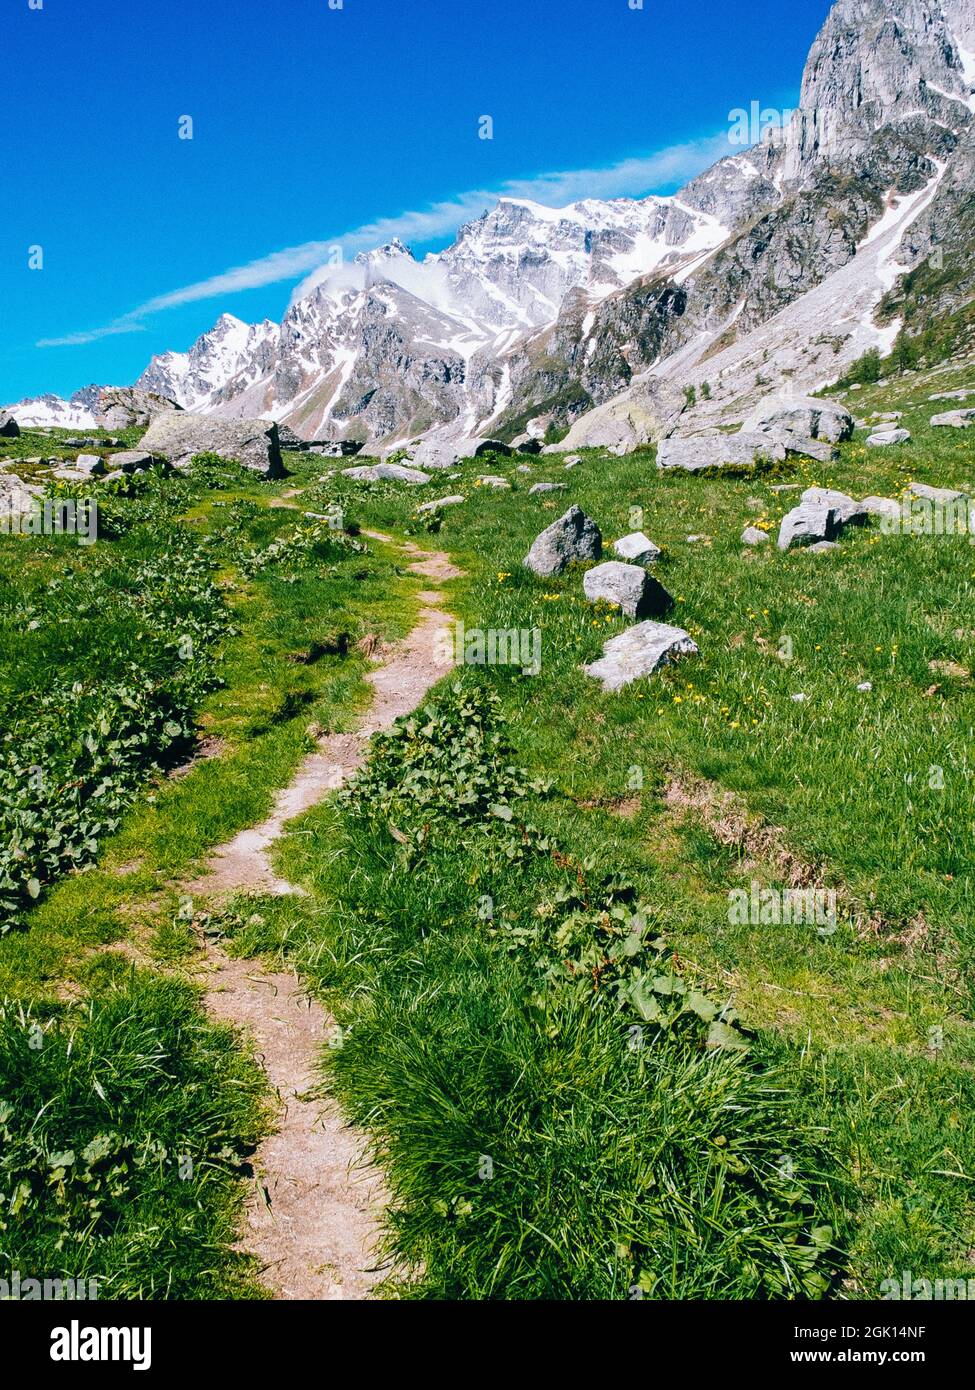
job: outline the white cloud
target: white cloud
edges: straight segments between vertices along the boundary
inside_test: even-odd
[[[530,179],[509,181],[494,190],[479,189],[436,203],[424,210],[408,211],[355,228],[330,240],[308,242],[276,252],[192,284],[152,298],[105,327],[39,341],[37,347],[66,346],[92,342],[110,335],[142,331],[143,319],[167,309],[306,276],[322,267],[340,245],[344,259],[398,237],[401,241],[422,243],[451,235],[465,222],[478,217],[501,197],[518,197],[557,207],[585,198],[606,198],[645,195],[648,190],[686,181],[729,152],[727,130],[716,135],[667,148],[650,155],[626,159],[606,168],[553,172]]]

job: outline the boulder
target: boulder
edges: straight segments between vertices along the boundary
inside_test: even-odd
[[[742,432],[788,433],[834,444],[850,439],[854,429],[853,416],[838,402],[801,396],[789,397],[782,394],[770,396],[759,402],[742,423]]]
[[[356,441],[323,441],[310,443],[304,447],[306,451],[324,458],[339,458],[352,457],[360,453],[363,447],[363,443]],[[291,449],[295,447],[281,439],[281,448]]]
[[[465,497],[459,494],[455,494],[427,502],[417,508],[417,513],[425,513],[434,511],[443,508],[461,504],[465,501]]]
[[[916,482],[910,482],[907,491],[911,495],[928,500],[938,505],[945,506],[958,502],[966,500],[967,495],[957,490],[938,488]]]
[[[642,532],[633,532],[621,538],[614,543],[613,550],[622,559],[636,565],[642,565],[656,561],[661,555],[661,549]]]
[[[607,561],[586,572],[583,581],[584,594],[590,602],[602,601],[616,605],[629,617],[640,618],[660,616],[672,606],[674,600],[664,587],[642,567],[617,561]]]
[[[16,438],[20,436],[20,427],[17,421],[9,412],[0,410],[0,437],[9,438]]]
[[[476,483],[483,487],[489,487],[499,489],[509,489],[510,485],[509,481],[501,476],[493,475],[482,475],[476,479]]]
[[[833,541],[822,540],[806,547],[805,553],[812,554],[834,550],[839,548],[837,543]]]
[[[475,443],[473,458],[481,458],[487,455],[496,455],[504,457],[510,456],[513,451],[509,445],[500,441],[492,439],[486,439]]]
[[[512,440],[511,447],[519,453],[527,455],[536,455],[542,452],[542,444],[539,438],[533,436],[527,433],[525,433]]]
[[[564,468],[568,470],[579,466],[582,462],[581,456],[574,454],[565,459]]]
[[[642,445],[659,441],[673,431],[685,406],[684,393],[671,381],[658,377],[647,377],[634,384],[623,394],[599,405],[578,418],[560,443],[548,446],[543,452],[562,452],[588,447],[599,447],[629,451]]]
[[[966,389],[965,388],[945,392],[930,394],[927,399],[930,401],[953,400],[965,400],[970,396],[975,394],[975,389]]]
[[[475,447],[474,441],[467,439],[452,443],[431,439],[419,442],[410,452],[410,462],[414,467],[430,471],[446,471],[455,467],[461,459],[471,457]]]
[[[394,481],[417,485],[427,484],[431,479],[431,475],[420,470],[402,465],[389,463],[378,463],[370,465],[361,465],[342,470],[342,476],[361,482]]]
[[[182,408],[175,401],[153,392],[141,390],[133,387],[106,387],[101,390],[96,411],[96,415],[100,424],[106,429],[123,429],[135,426],[146,426],[159,416],[174,412],[181,412]]]
[[[94,477],[104,475],[106,471],[106,465],[104,459],[98,455],[81,453],[77,456],[76,467],[80,471]]]
[[[885,498],[877,496],[869,496],[860,503],[861,508],[870,516],[884,518],[899,518],[901,514],[901,505],[895,499]]]
[[[951,411],[933,416],[930,421],[932,427],[947,427],[966,428],[975,421],[975,408]]]
[[[694,473],[710,468],[733,466],[751,466],[759,462],[783,461],[787,455],[786,447],[782,442],[765,433],[742,432],[737,434],[723,434],[688,436],[673,436],[660,442],[657,453],[657,468],[663,470],[678,469]]]
[[[911,438],[910,432],[903,428],[877,430],[866,438],[866,445],[874,447],[890,446],[908,442]]]
[[[771,539],[768,533],[755,526],[748,526],[743,531],[740,539],[743,544],[751,546],[760,546],[768,542]]]
[[[573,505],[567,512],[538,535],[523,562],[526,567],[539,576],[554,576],[562,573],[571,562],[599,560],[602,552],[602,539],[598,526],[577,505]]]
[[[566,490],[568,485],[564,483],[554,482],[538,482],[528,489],[528,494],[532,495],[557,491]]]
[[[868,515],[862,504],[846,494],[833,489],[814,487],[802,491],[800,505],[816,508],[830,508],[834,513],[840,527],[850,524],[861,525],[866,523]]]
[[[785,551],[794,547],[811,545],[824,540],[832,540],[841,531],[841,523],[832,508],[803,503],[785,515],[781,523],[777,543],[779,549]]]
[[[267,478],[278,478],[284,474],[277,425],[266,420],[226,419],[214,416],[204,416],[178,410],[171,410],[155,416],[141,442],[142,449],[162,456],[172,463],[186,466],[197,453],[212,453],[237,462]]]
[[[674,662],[686,656],[696,655],[699,649],[687,632],[680,628],[652,621],[645,621],[606,641],[601,659],[584,667],[586,675],[600,681],[605,691],[616,691],[633,681],[650,675],[664,665]]]

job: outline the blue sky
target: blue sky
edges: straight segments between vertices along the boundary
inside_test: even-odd
[[[90,382],[129,383],[157,350],[185,348],[225,310],[248,320],[281,317],[295,286],[335,242],[348,254],[398,231],[419,252],[449,243],[452,230],[505,189],[559,204],[589,194],[601,197],[671,191],[718,155],[732,108],[795,106],[806,53],[829,8],[829,0],[752,0],[738,5],[649,0],[637,11],[625,0],[347,0],[338,10],[321,0],[187,0],[161,9],[157,0],[45,0],[5,1],[0,151],[5,191],[0,246],[0,402],[51,390],[64,394]],[[494,140],[478,139],[478,118],[493,117]],[[31,246],[43,247],[43,270],[27,268]],[[193,119],[193,140],[178,139],[180,117]]]

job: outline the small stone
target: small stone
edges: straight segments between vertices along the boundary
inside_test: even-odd
[[[908,442],[911,438],[910,432],[902,428],[877,431],[868,436],[866,442],[867,446],[879,447],[896,445]]]
[[[660,548],[642,532],[633,532],[617,540],[613,545],[614,552],[624,560],[636,565],[641,565],[654,562],[659,559],[662,552]]]
[[[449,495],[439,499],[427,502],[417,508],[417,513],[425,513],[434,511],[440,508],[458,505],[464,502],[466,498],[462,495],[456,494],[454,495]]]
[[[751,546],[759,546],[768,542],[771,539],[768,533],[755,526],[748,526],[743,531],[741,535],[741,543]]]
[[[564,483],[550,482],[538,482],[531,487],[528,491],[529,495],[566,490],[568,485]]]
[[[510,489],[510,484],[507,479],[494,475],[485,475],[477,478],[477,483],[482,486],[500,489]]]

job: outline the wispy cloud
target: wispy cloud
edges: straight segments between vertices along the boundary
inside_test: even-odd
[[[675,145],[645,156],[629,158],[605,168],[554,172],[523,180],[511,180],[493,189],[476,189],[434,204],[425,209],[406,212],[357,227],[326,241],[313,241],[287,248],[150,299],[106,326],[38,341],[37,347],[76,346],[118,334],[144,331],[146,318],[169,309],[307,276],[332,258],[338,245],[345,259],[397,237],[404,242],[423,243],[451,235],[465,222],[477,217],[501,197],[525,198],[556,207],[586,198],[606,198],[644,195],[647,191],[688,180],[728,152],[727,130],[713,136]]]

